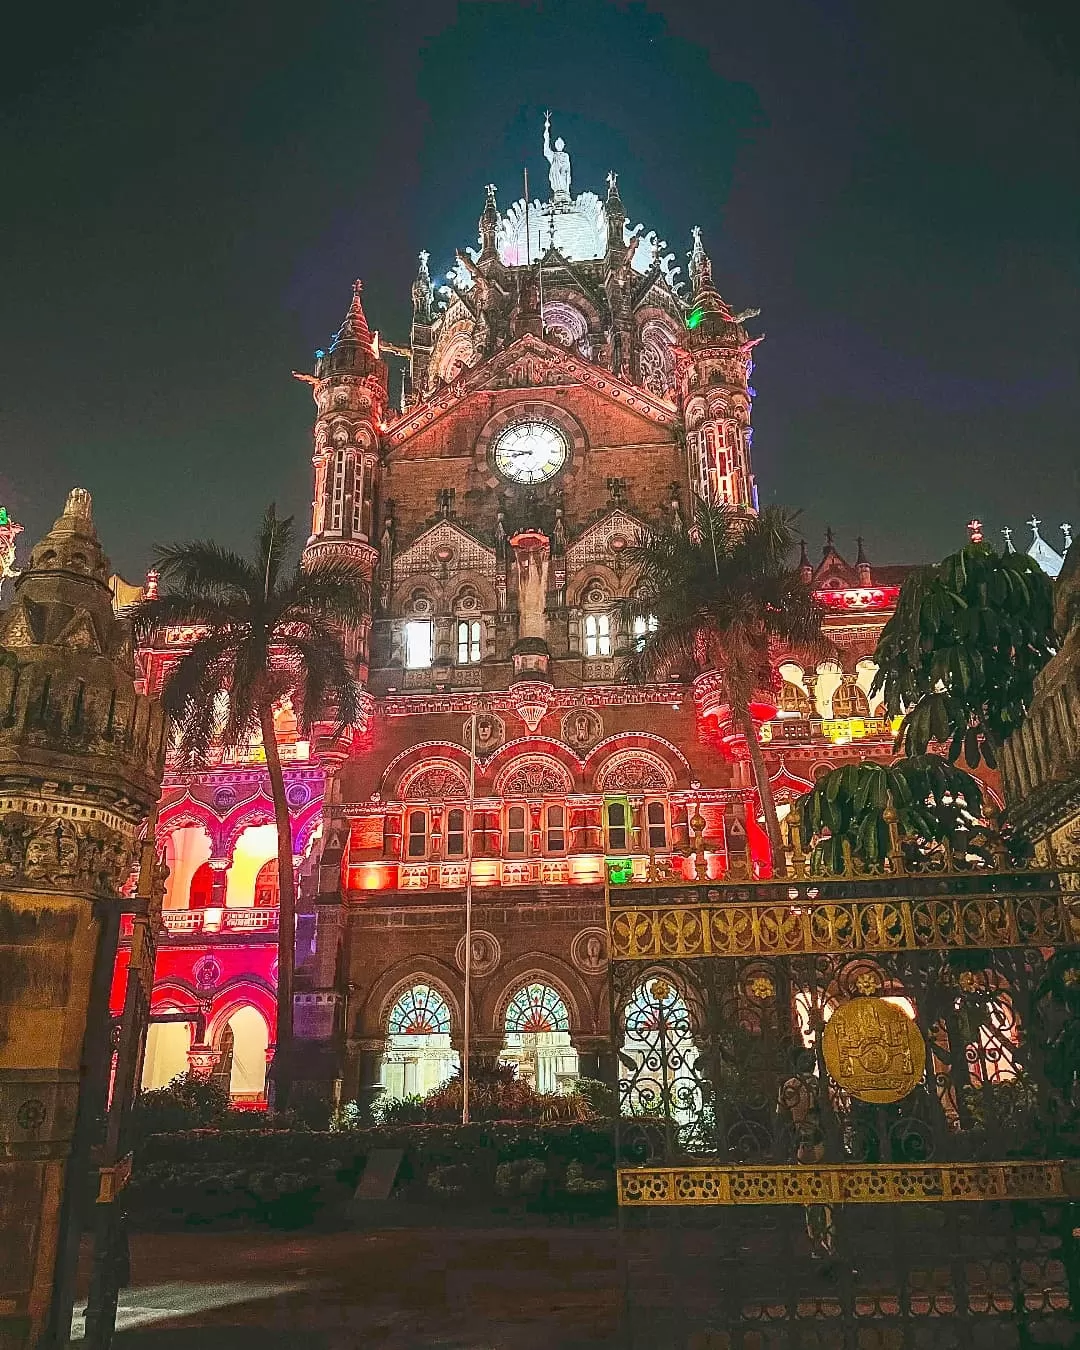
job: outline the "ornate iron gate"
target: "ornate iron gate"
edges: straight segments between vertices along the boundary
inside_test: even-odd
[[[611,886],[612,1025],[620,1069],[619,1190],[628,1297],[627,1344],[756,1350],[1074,1344],[1079,1293],[1072,1231],[1080,1184],[1080,1038],[1080,907],[1052,872],[939,872],[699,886]]]

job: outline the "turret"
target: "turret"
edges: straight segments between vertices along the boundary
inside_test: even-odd
[[[752,349],[762,339],[749,337],[742,322],[757,315],[757,309],[733,315],[713,283],[711,260],[703,245],[700,228],[694,227],[692,248],[689,254],[689,273],[693,292],[682,345],[687,358],[680,362],[679,393],[686,428],[690,478],[696,492],[703,497],[748,511],[757,510],[757,493],[751,465],[751,404],[753,393],[748,381],[752,370]]]
[[[305,566],[327,557],[348,559],[360,563],[369,579],[373,576],[379,552],[373,540],[380,468],[380,440],[386,425],[388,405],[388,371],[378,352],[378,338],[370,331],[361,301],[362,281],[356,280],[348,312],[328,351],[316,353],[315,376],[301,376],[311,387],[318,411],[314,431],[314,490],[312,531],[304,552]],[[362,665],[366,658],[366,633],[357,653]]]
[[[368,327],[361,300],[362,282],[355,281],[351,305],[328,351],[316,353],[315,377],[308,377],[318,411],[314,431],[315,486],[312,530],[304,555],[309,562],[328,553],[355,558],[372,567],[377,550],[372,546],[374,503],[381,433],[385,426],[388,402],[387,367],[378,355],[377,340]]]

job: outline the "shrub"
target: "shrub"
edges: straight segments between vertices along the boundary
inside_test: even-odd
[[[471,1121],[533,1121],[546,1123],[593,1120],[599,1114],[586,1094],[578,1089],[570,1093],[539,1093],[528,1083],[518,1078],[516,1066],[499,1061],[475,1060],[472,1065],[469,1100]],[[372,1115],[377,1124],[457,1123],[461,1121],[463,1101],[463,1081],[460,1068],[454,1075],[423,1097],[380,1098],[372,1106]],[[610,1092],[605,1085],[583,1080],[603,1092]]]
[[[169,1132],[202,1127],[224,1125],[229,1114],[230,1102],[228,1093],[216,1084],[189,1073],[175,1077],[166,1087],[140,1093],[134,1104],[131,1120],[131,1129],[135,1141],[153,1133]]]
[[[536,1195],[542,1190],[547,1174],[547,1165],[541,1158],[527,1157],[501,1163],[496,1167],[494,1182],[496,1190],[505,1198],[513,1195],[528,1196]]]

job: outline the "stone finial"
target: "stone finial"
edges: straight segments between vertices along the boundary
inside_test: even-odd
[[[92,498],[90,492],[83,488],[76,487],[71,490],[67,497],[63,513],[65,517],[77,519],[92,524]]]

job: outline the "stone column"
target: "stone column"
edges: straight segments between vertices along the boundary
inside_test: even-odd
[[[107,561],[93,526],[89,493],[77,488],[15,585],[11,605],[0,617],[0,706],[10,713],[0,724],[0,978],[0,1246],[6,1265],[0,1309],[0,1344],[7,1350],[67,1344],[90,1152],[100,1130],[109,1063],[108,993],[123,903],[119,891],[134,865],[139,828],[159,794],[165,744],[164,720],[157,704],[135,692],[131,632],[113,613]]]

